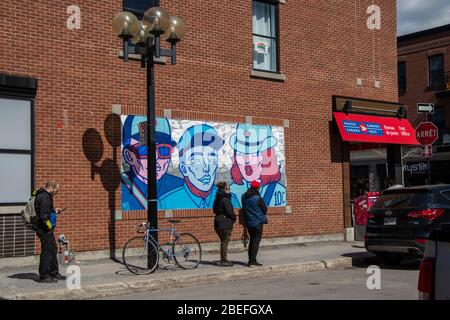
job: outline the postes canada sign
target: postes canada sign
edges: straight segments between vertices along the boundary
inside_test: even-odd
[[[438,128],[431,122],[421,122],[416,129],[416,137],[417,141],[423,145],[432,145],[438,138]]]

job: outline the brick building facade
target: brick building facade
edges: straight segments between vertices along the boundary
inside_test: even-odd
[[[332,97],[339,96],[394,102],[398,101],[397,83],[396,14],[395,1],[377,0],[381,10],[381,29],[368,30],[368,7],[374,3],[370,0],[340,1],[275,1],[278,15],[279,72],[256,72],[253,68],[252,29],[252,1],[188,1],[160,0],[160,6],[185,21],[189,32],[178,47],[177,65],[156,65],[156,95],[157,115],[177,119],[260,124],[284,127],[286,167],[287,207],[270,208],[265,238],[274,238],[313,235],[344,234],[344,162],[339,132],[333,130]],[[133,233],[133,226],[146,218],[146,211],[121,211],[120,165],[121,161],[119,114],[145,115],[146,110],[146,74],[137,61],[124,62],[119,57],[121,42],[111,30],[111,21],[115,14],[123,10],[123,1],[54,1],[4,0],[0,6],[0,73],[5,76],[37,79],[36,95],[32,98],[34,106],[33,186],[40,186],[51,178],[62,184],[54,204],[67,208],[67,213],[59,219],[56,233],[64,233],[76,251],[93,251],[120,248]],[[180,218],[183,222],[178,229],[193,232],[201,242],[218,241],[213,229],[211,209],[159,211],[159,226],[167,226],[168,217]],[[4,227],[1,231],[3,256],[22,255],[18,250],[11,250],[11,232],[21,233],[16,207],[4,200],[0,216]],[[76,4],[81,10],[81,29],[67,29],[67,7]],[[24,92],[4,84],[1,92],[3,99],[16,92],[19,99]],[[1,171],[2,179],[14,179],[14,163],[9,171]],[[240,240],[241,228],[236,227],[232,237]]]
[[[429,159],[422,157],[420,150],[405,150],[405,175],[408,185],[414,185],[428,183],[450,183],[450,176],[448,172],[448,166],[450,159],[450,48],[450,24],[439,27],[398,37],[399,102],[408,107],[408,113],[410,121],[415,127],[421,122],[426,120],[426,114],[417,112],[416,103],[433,103],[435,107],[434,114],[428,115],[428,120],[432,122],[438,127],[439,137],[433,146],[433,156]]]

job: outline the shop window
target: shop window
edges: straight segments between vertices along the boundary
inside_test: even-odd
[[[406,62],[402,61],[404,62],[398,62],[398,90],[399,92],[403,92],[406,91]]]
[[[278,57],[279,48],[278,41],[278,29],[277,31],[278,22],[277,5],[268,1],[253,1],[253,69],[261,71],[278,72],[279,68]]]
[[[21,100],[4,98],[0,98],[0,205],[11,204],[19,204],[26,203],[30,195],[32,186],[32,147],[31,102],[28,100]]]
[[[439,87],[443,85],[444,81],[444,56],[441,54],[437,55],[436,55],[429,57],[429,87]]]

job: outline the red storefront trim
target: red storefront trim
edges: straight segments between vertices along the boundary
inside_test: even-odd
[[[360,142],[393,144],[410,145],[420,145],[416,138],[414,129],[407,119],[391,117],[372,116],[356,114],[346,114],[342,112],[333,112],[334,116],[341,134],[342,140],[347,141]]]

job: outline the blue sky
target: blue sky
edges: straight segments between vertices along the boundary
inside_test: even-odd
[[[397,0],[397,9],[398,25],[397,32],[398,36],[415,32],[448,24],[450,24],[450,0]]]

